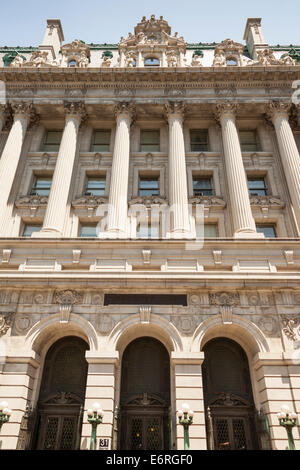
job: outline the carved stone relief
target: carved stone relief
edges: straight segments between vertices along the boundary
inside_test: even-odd
[[[110,332],[114,327],[115,326],[115,322],[111,316],[104,314],[100,314],[98,317],[96,324],[97,330],[102,334],[106,334]]]
[[[1,336],[5,335],[8,330],[11,326],[12,322],[12,313],[6,313],[0,312],[0,336]]]

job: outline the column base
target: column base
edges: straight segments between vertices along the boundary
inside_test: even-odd
[[[235,232],[234,234],[234,238],[243,239],[252,238],[250,239],[259,238],[265,238],[263,233],[259,233],[252,231],[242,231],[238,232]]]
[[[31,238],[62,238],[62,233],[54,230],[40,230],[42,231],[32,233]]]

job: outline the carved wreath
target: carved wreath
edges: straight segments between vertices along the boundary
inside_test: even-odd
[[[62,291],[59,291],[55,293],[55,303],[67,305],[72,305],[78,303],[82,303],[83,298],[82,294],[76,291],[72,290],[66,290]]]

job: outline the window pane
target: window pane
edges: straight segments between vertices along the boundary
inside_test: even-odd
[[[262,233],[264,234],[266,238],[274,238],[276,237],[276,233],[275,226],[273,225],[256,225],[257,233]]]
[[[81,229],[80,236],[83,237],[97,237],[96,228],[97,225],[96,224],[94,225],[81,225]]]
[[[257,139],[257,135],[255,130],[249,130],[247,131],[240,131],[240,137],[241,149],[246,152],[249,151],[258,151],[259,147]]]
[[[207,129],[195,129],[190,131],[191,151],[207,151],[208,149],[208,133]]]
[[[264,178],[248,178],[248,187],[250,195],[259,195],[263,196],[267,194],[267,190]]]
[[[217,237],[218,237],[218,231],[217,224],[205,224],[204,227],[204,238]]]
[[[196,177],[194,178],[193,179],[193,191],[194,195],[208,195],[208,196],[213,194],[211,178],[204,178]]]
[[[43,225],[25,225],[23,233],[24,238],[25,237],[31,237],[31,235],[33,232],[37,232],[41,230],[42,226]]]
[[[153,178],[140,178],[139,183],[139,195],[142,196],[147,196],[158,195],[160,194],[159,189],[159,178],[155,178],[151,177]]]
[[[59,149],[60,144],[62,136],[62,131],[47,131],[46,134],[42,150],[47,151],[58,151]]]
[[[159,225],[154,223],[150,227],[150,221],[147,225],[147,222],[146,222],[138,225],[137,230],[137,237],[140,238],[158,238],[159,236]]]
[[[86,195],[100,196],[104,196],[105,191],[106,181],[104,177],[102,178],[88,178],[86,189]]]
[[[33,195],[47,196],[49,195],[52,181],[52,178],[48,177],[37,177],[33,186],[30,194]]]
[[[141,133],[141,142],[140,147],[141,145],[141,151],[160,151],[160,131],[158,130],[142,130]]]
[[[144,64],[146,66],[159,66],[160,64],[159,59],[154,57],[150,57],[145,59]]]
[[[109,152],[110,148],[110,141],[111,131],[109,130],[98,130],[100,131],[95,131],[94,136],[93,144],[92,147],[92,151],[102,151]]]

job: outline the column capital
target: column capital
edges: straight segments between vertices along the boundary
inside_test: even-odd
[[[288,102],[271,100],[267,103],[266,108],[266,117],[269,121],[273,122],[274,118],[275,118],[279,116],[286,117],[288,120],[290,115],[292,104]]]
[[[9,129],[11,127],[12,121],[12,112],[11,107],[7,104],[1,104],[0,107],[0,118],[2,122],[2,129],[5,130]]]
[[[217,102],[215,109],[215,118],[218,123],[219,123],[224,116],[228,115],[235,119],[237,111],[238,111],[238,104],[234,102],[230,101],[226,101],[222,102]]]
[[[64,109],[66,118],[70,117],[75,117],[80,120],[81,124],[82,123],[87,119],[87,115],[85,105],[83,102],[69,102],[65,101],[64,104]]]
[[[114,108],[114,112],[116,119],[118,119],[122,117],[128,118],[132,124],[135,118],[136,110],[134,102],[130,101],[123,101],[117,103]]]
[[[181,101],[168,101],[165,105],[165,114],[168,121],[171,117],[177,116],[183,121],[186,108],[186,104]]]
[[[25,118],[28,120],[28,124],[32,126],[33,125],[37,124],[39,120],[39,116],[36,112],[34,105],[30,102],[12,102],[10,103],[14,119],[21,118]]]

